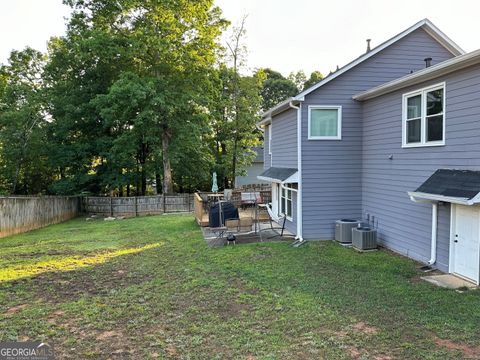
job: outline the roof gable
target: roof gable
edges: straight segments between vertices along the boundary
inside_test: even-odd
[[[304,97],[312,92],[363,62],[372,57],[391,45],[402,39],[416,30],[422,28],[431,36],[455,56],[461,55],[465,53],[463,49],[462,49],[442,32],[428,19],[423,19],[409,28],[383,43],[344,66],[337,71],[328,76],[316,84],[305,90],[292,99],[302,101]]]
[[[415,85],[419,83],[428,81],[474,65],[480,64],[480,49],[451,59],[402,77],[364,91],[353,96],[354,100],[362,101],[372,99],[376,97],[396,91],[409,86]]]
[[[423,19],[404,31],[395,36],[354,60],[328,76],[316,84],[303,91],[295,97],[289,98],[273,107],[262,114],[262,119],[258,124],[259,126],[269,123],[272,116],[285,110],[291,108],[304,100],[306,96],[326,84],[330,82],[351,69],[371,58],[393,44],[404,38],[418,29],[422,29],[447,50],[455,56],[463,55],[465,52],[441,31],[428,19]]]

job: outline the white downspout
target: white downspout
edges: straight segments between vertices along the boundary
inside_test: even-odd
[[[298,179],[297,202],[297,230],[296,239],[303,243],[303,221],[302,190],[302,173],[301,140],[302,140],[301,133],[301,104],[298,106],[294,106],[292,102],[290,102],[289,107],[297,110],[297,157]]]
[[[269,126],[270,126],[269,131],[268,148],[270,159],[270,167],[273,167],[273,152],[272,148],[273,140],[273,119],[272,119]]]
[[[431,257],[429,261],[428,260],[428,265],[432,265],[436,262],[437,250],[437,230],[438,208],[438,203],[434,202],[432,204],[432,223],[431,244]]]

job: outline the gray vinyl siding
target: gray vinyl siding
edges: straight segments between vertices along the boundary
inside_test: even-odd
[[[235,184],[237,187],[245,185],[260,184],[264,184],[268,183],[268,182],[261,180],[260,180],[256,177],[261,174],[264,170],[264,167],[263,162],[253,162],[246,170],[246,175],[244,176],[238,176],[237,175]]]
[[[297,110],[291,109],[274,116],[272,119],[272,125],[271,129],[272,133],[272,167],[297,168],[298,163],[297,132]]]
[[[413,191],[436,170],[442,168],[480,170],[480,66],[475,66],[438,79],[411,87],[367,101],[363,105],[364,124],[363,129],[363,160],[362,183],[363,202],[362,211],[373,215],[378,219],[379,235],[381,241],[385,246],[418,260],[425,261],[430,258],[431,228],[431,205],[411,202],[406,191]],[[446,83],[445,147],[402,148],[402,95],[408,92],[442,82]],[[437,265],[440,270],[447,271],[449,255],[450,204],[439,205],[437,256]],[[393,154],[393,160],[387,159]]]
[[[274,167],[297,168],[298,163],[297,130],[297,110],[291,109],[274,116],[272,119],[272,125],[266,128],[264,135],[264,169],[268,169],[270,164]],[[297,193],[292,191],[292,220],[286,220],[285,225],[286,229],[291,233],[296,234],[297,220]],[[268,141],[269,131],[272,131],[271,155],[268,154]]]
[[[302,164],[303,198],[303,237],[310,240],[323,239],[332,239],[334,235],[334,221],[343,218],[362,218],[362,104],[351,99],[353,95],[425,67],[424,58],[433,57],[432,65],[454,56],[439,44],[422,29],[418,29],[407,36],[308,95],[302,105]],[[342,106],[342,140],[308,140],[308,105],[325,105]]]

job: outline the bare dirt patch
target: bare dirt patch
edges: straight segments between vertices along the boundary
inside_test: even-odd
[[[173,345],[171,344],[166,347],[165,351],[167,354],[167,355],[172,357],[177,356],[178,352],[176,347]]]
[[[11,307],[4,313],[7,315],[11,315],[15,314],[28,307],[28,304],[21,304],[23,305],[19,305],[12,307]]]
[[[372,359],[377,360],[393,360],[394,358],[392,356],[386,355],[377,355]]]
[[[357,347],[352,346],[348,348],[348,351],[350,355],[353,360],[359,359],[363,352],[363,351],[357,348]]]
[[[480,359],[480,347],[476,347],[468,345],[469,344],[460,343],[456,343],[450,340],[446,339],[444,339],[436,338],[435,343],[439,346],[443,347],[449,350],[450,351],[461,351],[465,357],[465,358],[472,359]]]
[[[352,328],[356,331],[360,332],[364,334],[371,335],[375,335],[378,331],[375,327],[369,326],[363,322],[359,322],[359,323],[354,324]]]
[[[105,266],[103,270],[91,271],[85,269],[61,273],[43,274],[38,276],[35,280],[35,287],[36,297],[40,298],[46,303],[50,303],[57,304],[76,300],[83,296],[98,296],[107,295],[113,289],[119,289],[127,287],[133,284],[138,284],[149,281],[154,277],[154,274],[147,274],[134,272],[130,272],[128,268],[124,267],[119,269],[114,266]]]
[[[336,331],[334,332],[334,336],[340,339],[343,339],[347,337],[348,333],[347,331],[339,330],[341,331]]]

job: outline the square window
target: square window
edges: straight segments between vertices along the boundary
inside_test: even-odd
[[[330,140],[341,139],[341,107],[328,107],[314,106],[309,108],[309,139],[323,139]]]

